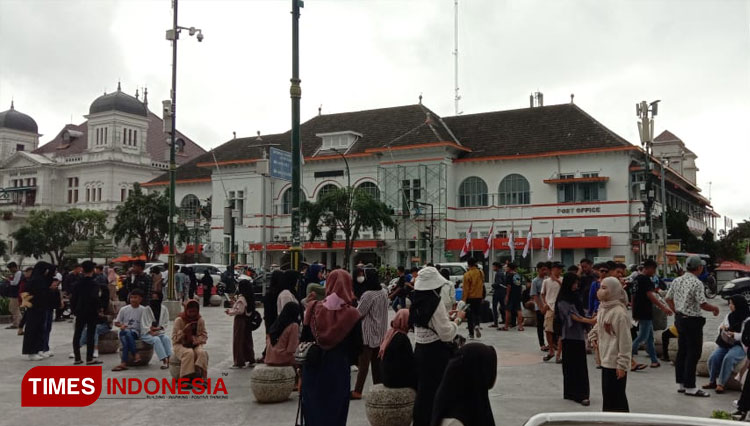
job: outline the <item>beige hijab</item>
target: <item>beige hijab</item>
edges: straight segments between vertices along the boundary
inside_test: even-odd
[[[607,277],[602,281],[602,285],[606,285],[606,289],[600,289],[597,295],[600,301],[600,306],[598,316],[600,323],[608,324],[611,323],[611,311],[618,306],[626,310],[627,302],[627,296],[619,279],[612,277]]]

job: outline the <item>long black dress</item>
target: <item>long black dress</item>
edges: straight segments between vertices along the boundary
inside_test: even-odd
[[[574,314],[583,317],[574,305],[565,301],[558,301],[556,313],[560,319],[562,334],[562,362],[564,399],[580,402],[590,398],[590,389],[588,375],[585,342],[585,327],[582,323],[575,321],[570,316]]]
[[[29,293],[33,296],[31,302],[33,306],[26,311],[26,320],[22,350],[23,355],[32,355],[44,350],[44,340],[46,329],[46,318],[49,313],[52,275],[54,272],[54,266],[45,262],[39,262],[35,265],[30,282]]]
[[[383,385],[388,388],[404,388],[408,387],[416,390],[417,386],[417,382],[414,353],[409,339],[404,333],[396,333],[385,351],[381,364],[383,381]]]

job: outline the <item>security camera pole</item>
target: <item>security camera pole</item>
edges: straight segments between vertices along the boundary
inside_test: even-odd
[[[169,174],[170,181],[169,192],[169,229],[168,278],[167,297],[170,301],[175,299],[174,276],[175,254],[175,222],[177,221],[175,204],[176,178],[176,85],[177,59],[177,43],[181,29],[187,29],[191,36],[196,35],[199,42],[203,40],[202,30],[192,27],[188,28],[178,26],[178,0],[173,0],[173,28],[166,31],[166,39],[172,41],[172,74],[171,101],[164,101],[165,131],[170,134],[170,151]]]
[[[658,112],[658,104],[660,100],[649,103],[643,100],[636,105],[637,115],[640,119],[638,126],[641,143],[644,149],[645,188],[646,196],[644,202],[645,220],[647,231],[642,233],[642,237],[646,242],[644,252],[642,258],[647,259],[649,255],[648,250],[648,244],[653,241],[652,211],[655,198],[655,192],[652,185],[653,182],[651,156],[652,158],[654,118]],[[663,214],[665,214],[664,201],[662,199],[662,206]]]
[[[292,74],[290,92],[292,104],[291,148],[292,154],[292,244],[290,251],[291,268],[300,271],[301,244],[300,225],[301,160],[300,137],[300,107],[301,91],[299,75],[299,23],[300,9],[303,5],[303,0],[292,0]]]

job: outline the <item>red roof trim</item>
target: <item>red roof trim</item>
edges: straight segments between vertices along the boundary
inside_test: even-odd
[[[639,150],[639,148],[635,146],[624,146],[620,147],[599,148],[576,150],[550,152],[535,154],[527,154],[504,156],[496,156],[476,157],[461,159],[457,159],[453,160],[454,163],[475,162],[483,161],[506,160],[528,159],[537,158],[586,154],[602,153]]]

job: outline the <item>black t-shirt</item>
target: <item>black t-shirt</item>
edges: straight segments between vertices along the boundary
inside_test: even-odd
[[[653,282],[650,277],[640,274],[637,277],[633,283],[632,296],[633,294],[632,307],[633,318],[637,320],[651,320],[653,316],[652,311],[652,303],[648,296],[648,291],[654,291],[655,288]]]

